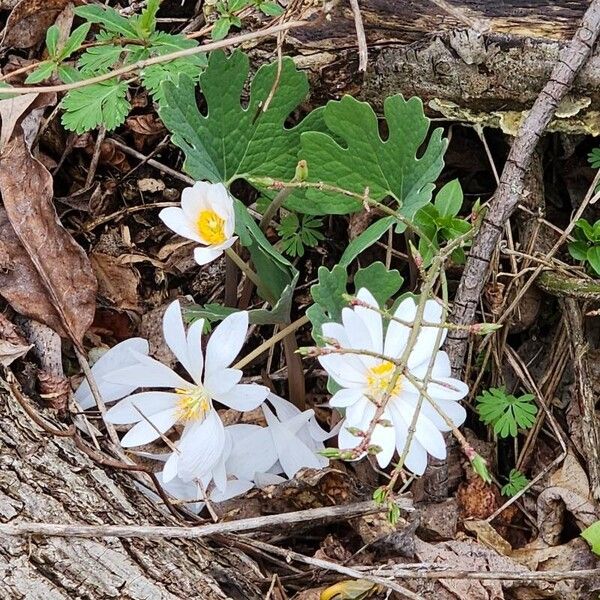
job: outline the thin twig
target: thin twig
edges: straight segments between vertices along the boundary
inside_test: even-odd
[[[0,534],[17,536],[34,535],[58,537],[98,538],[103,537],[116,537],[134,539],[159,539],[164,538],[197,539],[211,535],[247,531],[286,526],[298,523],[352,518],[356,516],[381,512],[382,508],[373,502],[369,501],[349,505],[333,506],[239,520],[221,523],[204,525],[196,527],[190,526],[105,525],[85,525],[62,523],[25,522],[0,524]],[[403,511],[412,511],[412,501],[401,499],[396,502]],[[143,466],[135,470],[144,470]]]
[[[367,71],[368,57],[368,49],[364,27],[363,21],[359,5],[357,0],[349,0],[352,10],[355,24],[358,48],[359,62],[358,70],[363,73]]]
[[[207,53],[214,50],[233,46],[257,39],[274,35],[280,32],[305,26],[308,22],[300,21],[295,21],[274,26],[260,31],[243,34],[207,44],[141,60],[95,77],[70,83],[51,86],[28,86],[0,88],[0,94],[24,94],[34,92],[42,93],[49,92],[60,92],[73,90],[104,81],[142,69],[155,64],[160,64],[184,57]]]

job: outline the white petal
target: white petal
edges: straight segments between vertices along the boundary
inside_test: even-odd
[[[253,410],[259,406],[267,397],[270,391],[268,387],[254,384],[237,384],[230,391],[215,398],[215,399],[233,409],[241,412]]]
[[[237,369],[227,368],[212,373],[205,377],[204,382],[204,386],[206,390],[211,396],[214,399],[218,400],[232,390],[234,387],[240,380],[243,374],[241,370]]]
[[[257,488],[263,488],[272,485],[278,485],[288,480],[284,477],[273,473],[256,473],[254,480]]]
[[[147,416],[147,420],[139,422],[127,433],[121,441],[121,445],[125,448],[138,446],[146,444],[158,438],[175,424],[177,420],[177,415],[175,409],[171,408],[155,414]]]
[[[179,455],[177,452],[173,452],[169,457],[165,463],[162,473],[162,479],[166,484],[177,477]]]
[[[195,370],[192,359],[188,351],[188,347],[181,309],[179,300],[175,300],[168,307],[163,316],[163,334],[165,341],[180,363],[186,370],[191,375]],[[197,379],[195,383],[201,383],[201,379]]]
[[[438,351],[435,356],[434,364],[431,373],[432,378],[443,377],[451,377],[451,367],[449,358],[446,352],[442,351]],[[424,378],[429,367],[430,358],[417,366],[411,369],[411,373],[416,377],[420,379]]]
[[[144,420],[144,416],[149,417],[159,412],[162,412],[170,408],[175,408],[177,403],[178,395],[174,393],[153,391],[135,394],[123,399],[116,405],[107,411],[105,418],[107,422],[115,424],[126,424],[139,422]]]
[[[290,419],[297,415],[301,412],[296,406],[287,400],[272,393],[268,393],[267,399],[274,408],[276,414],[280,421],[285,421]]]
[[[383,449],[375,455],[380,467],[384,468],[388,466],[396,448],[396,434],[393,426],[389,427],[384,427],[380,425],[377,425],[374,430],[371,439],[371,444],[379,446]],[[391,420],[391,416],[384,414],[382,418]]]
[[[229,366],[239,353],[245,341],[248,328],[248,311],[241,311],[232,314],[227,317],[216,327],[209,340],[206,351],[205,376],[212,374]]]
[[[384,350],[384,355],[399,359],[406,346],[410,333],[410,327],[394,320],[390,320],[388,326],[385,339]],[[399,304],[394,313],[395,318],[411,323],[415,320],[416,306],[412,297],[407,297]]]
[[[411,369],[430,359],[431,356],[440,348],[444,341],[447,333],[447,329],[441,329],[438,327],[421,327],[416,343],[411,353],[407,366]],[[439,303],[433,300],[427,300],[425,306],[423,318],[424,321],[434,323],[441,323],[443,308]]]
[[[338,435],[338,447],[342,450],[349,450],[354,448],[359,445],[363,438],[354,435],[349,432],[347,428],[352,425],[345,420],[344,420]]]
[[[436,399],[436,404],[457,427],[461,425],[466,418],[466,411],[462,405],[455,401],[448,400]],[[451,429],[440,414],[437,411],[427,400],[423,400],[421,411],[434,425],[437,429],[443,432],[450,431]],[[403,393],[401,397],[403,402],[408,403],[410,407],[414,410],[418,401],[418,395]]]
[[[203,239],[199,235],[181,209],[177,207],[169,207],[161,210],[159,214],[159,217],[167,227],[182,237],[201,243],[203,243]]]
[[[173,370],[154,359],[137,353],[131,353],[138,358],[138,364],[123,368],[106,375],[105,379],[110,382],[134,386],[134,389],[138,387],[181,388],[189,388],[191,384],[179,376]]]
[[[446,444],[442,434],[424,414],[422,411],[419,411],[414,434],[416,438],[428,453],[439,459],[446,458]],[[409,406],[404,402],[395,403],[395,407],[401,415],[408,427],[414,418],[415,409]]]
[[[334,427],[329,432],[320,427],[315,417],[314,417],[309,420],[307,429],[308,429],[310,437],[316,442],[320,443],[332,438],[337,434],[341,426],[341,421]]]
[[[351,345],[345,330],[341,324],[335,323],[326,323],[322,325],[322,333],[324,337],[337,340],[340,346],[345,349],[351,349]],[[350,368],[354,369],[357,373],[362,374],[366,373],[366,368],[358,355],[345,354],[344,357]]]
[[[358,388],[362,389],[365,385],[365,375],[355,370],[352,359],[356,358],[348,355],[331,353],[318,357],[319,362],[329,375],[341,386],[347,388]]]
[[[226,463],[226,469],[228,473],[234,475],[240,479],[253,479],[256,472],[263,473],[269,470],[277,461],[277,456],[274,444],[269,429],[265,427],[251,426],[255,427],[254,431],[245,436],[241,439],[237,439],[233,434],[234,441],[231,453]]]
[[[213,261],[217,258],[223,253],[222,250],[216,250],[212,248],[208,247],[198,247],[194,249],[194,259],[197,264],[202,266],[207,264]]]
[[[448,377],[444,377],[428,383],[426,390],[429,396],[434,400],[442,399],[447,400],[460,400],[468,394],[469,390],[467,385],[463,381]],[[411,394],[419,395],[422,385],[418,387],[408,380],[404,380],[402,383],[403,390]]]
[[[427,467],[427,452],[419,442],[415,439],[413,439],[405,461],[405,466],[417,475],[422,475]]]
[[[363,390],[361,389],[341,389],[334,394],[329,400],[329,404],[331,407],[342,408],[347,407],[357,402],[364,397]]]
[[[142,338],[131,338],[121,342],[104,353],[96,362],[92,368],[92,372],[98,386],[102,398],[105,403],[114,401],[127,395],[136,388],[128,384],[113,384],[104,380],[104,376],[115,369],[136,363],[137,359],[132,355],[131,351],[146,355],[149,351],[148,342]],[[84,410],[96,405],[88,382],[85,378],[74,394],[76,400]]]
[[[225,501],[245,493],[254,487],[254,482],[247,480],[243,480],[235,479],[233,480],[228,480],[223,490],[215,489],[210,495],[211,500],[218,503]]]
[[[208,197],[211,188],[211,184],[202,181],[198,181],[193,186],[184,188],[181,195],[181,208],[184,214],[190,223],[197,223],[200,212],[209,208]]]
[[[383,326],[381,314],[370,308],[356,306],[354,309],[355,314],[359,316],[369,331],[373,342],[373,350],[379,353],[383,352]],[[379,305],[373,295],[365,288],[361,288],[357,294],[357,298],[375,309],[379,309]]]
[[[349,406],[346,411],[346,419],[349,424],[366,432],[375,414],[377,407],[367,398],[364,395],[359,401]]]
[[[195,478],[204,476],[211,471],[220,459],[225,446],[225,431],[220,418],[215,410],[210,410],[203,423],[196,422],[186,428],[178,446],[180,452],[178,468],[178,474],[185,481]]]
[[[342,318],[345,330],[352,348],[359,350],[376,351],[375,342],[369,330],[363,321],[352,309],[344,308],[342,311]],[[370,368],[377,364],[378,359],[371,356],[367,356],[363,354],[358,354],[359,358],[366,367]]]
[[[212,184],[210,189],[207,193],[207,198],[210,208],[219,215],[222,219],[226,220],[231,216],[233,205],[233,200],[224,184],[220,183]]]
[[[320,465],[314,452],[298,439],[289,429],[282,425],[279,421],[266,405],[263,405],[263,411],[265,415],[279,461],[287,476],[291,478],[302,468],[319,468]]]
[[[188,356],[189,356],[191,364],[191,368],[188,372],[196,383],[202,383],[202,374],[204,362],[204,358],[202,350],[202,333],[204,325],[204,319],[199,319],[193,322],[188,329],[186,340]]]

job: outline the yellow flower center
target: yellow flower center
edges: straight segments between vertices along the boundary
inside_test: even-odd
[[[178,396],[176,409],[179,422],[199,421],[203,421],[212,407],[210,397],[204,389],[200,386],[187,389],[175,389]]]
[[[378,365],[369,369],[367,376],[367,383],[369,390],[369,395],[376,400],[381,399],[387,391],[392,381],[395,365],[387,360]],[[402,386],[402,377],[399,376],[392,390],[392,395],[397,395],[401,392]]]
[[[197,221],[197,228],[200,235],[208,244],[212,245],[223,243],[226,239],[226,235],[224,230],[225,222],[214,210],[204,210],[199,213]]]

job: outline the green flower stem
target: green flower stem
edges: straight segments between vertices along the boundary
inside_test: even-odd
[[[269,223],[291,194],[293,190],[292,188],[286,188],[280,190],[273,200],[270,203],[264,213],[259,223],[259,226],[262,231],[265,231],[269,225]]]
[[[354,199],[362,204],[368,211],[369,207],[374,207],[386,214],[393,217],[407,228],[413,231],[421,238],[431,244],[432,242],[416,225],[393,209],[380,202],[370,198],[368,187],[362,195],[343,188],[322,182],[293,181],[285,182],[268,178],[256,178],[249,181],[264,186],[274,189],[284,190],[285,189],[315,189],[322,191],[340,194]]]
[[[226,248],[225,253],[245,275],[256,287],[264,288],[264,284],[256,272],[250,268],[248,264],[231,248]]]
[[[309,322],[309,318],[305,315],[298,319],[261,344],[247,355],[234,364],[232,368],[237,369],[242,369],[256,358],[268,350],[277,343],[285,338],[301,327]]]

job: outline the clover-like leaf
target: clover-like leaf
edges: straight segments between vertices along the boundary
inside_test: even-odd
[[[321,110],[317,109],[298,126],[287,129],[284,125],[290,114],[308,95],[307,75],[297,70],[291,58],[283,58],[279,79],[276,83],[277,63],[260,67],[250,85],[250,95],[247,105],[243,107],[241,99],[249,71],[249,58],[238,50],[228,57],[221,50],[210,54],[207,68],[200,78],[200,85],[207,106],[205,115],[198,109],[194,81],[182,74],[178,83],[166,81],[162,84],[164,99],[159,109],[160,118],[173,134],[172,141],[185,152],[184,170],[195,179],[229,183],[239,178],[268,177],[290,180],[294,177],[300,141],[300,133],[318,122]]]
[[[443,158],[447,145],[440,127],[434,130],[422,152],[429,129],[429,120],[425,117],[421,100],[417,98],[406,100],[400,94],[385,99],[384,108],[388,134],[385,139],[381,138],[377,116],[369,104],[347,96],[338,101],[329,101],[323,112],[325,126],[335,136],[317,130],[302,133],[300,158],[305,159],[308,165],[309,181],[326,183],[363,195],[367,187],[370,199],[378,201],[390,196],[397,201],[400,213],[409,219],[431,200],[434,184],[444,165]],[[287,205],[295,210],[316,214],[341,214],[355,212],[363,207],[356,199],[340,194],[310,188],[305,199],[292,199]]]

